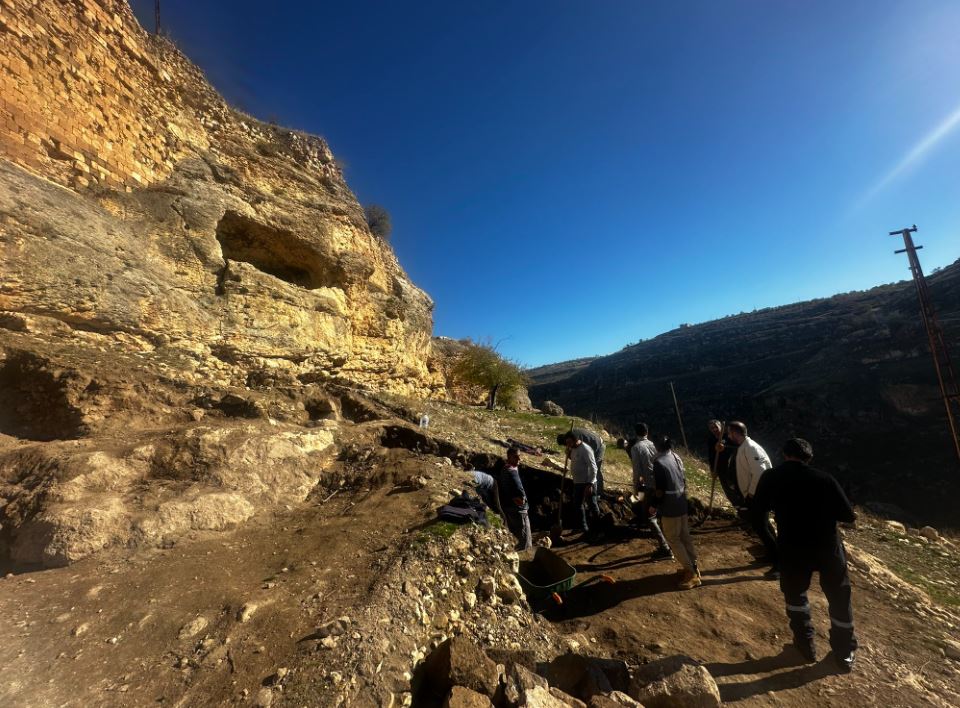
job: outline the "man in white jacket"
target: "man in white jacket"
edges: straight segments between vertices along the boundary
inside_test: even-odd
[[[766,557],[761,560],[772,565],[766,576],[772,579],[779,578],[779,561],[776,537],[769,518],[769,513],[762,513],[754,508],[753,499],[762,475],[773,466],[768,455],[762,446],[749,437],[746,425],[738,421],[727,423],[727,434],[731,441],[739,445],[735,459],[737,482],[746,502],[748,514],[754,530],[760,538],[766,550]]]

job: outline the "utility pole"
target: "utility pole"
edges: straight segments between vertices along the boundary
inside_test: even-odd
[[[689,449],[678,403],[673,382],[671,380],[670,386],[680,429],[683,444],[686,449]]]
[[[915,283],[920,306],[922,320],[925,327],[943,402],[945,406],[952,442],[960,462],[960,438],[957,428],[958,413],[955,413],[955,408],[960,409],[960,391],[942,329],[939,324],[916,251],[924,247],[914,245],[911,234],[918,230],[915,224],[912,227],[889,232],[893,236],[902,236],[905,247],[894,253],[907,253],[913,278]]]
[[[155,0],[155,34],[159,36],[161,29],[160,0]]]

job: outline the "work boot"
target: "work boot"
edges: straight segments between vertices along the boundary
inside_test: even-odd
[[[679,588],[682,590],[687,590],[695,588],[702,585],[702,580],[698,569],[696,572],[688,572],[689,576],[686,580],[680,583]]]
[[[778,566],[773,566],[764,573],[764,578],[770,580],[779,580],[781,574]]]
[[[812,639],[799,638],[795,637],[793,641],[793,646],[803,658],[806,663],[815,663],[817,660],[815,645]]]
[[[855,650],[851,650],[846,654],[834,652],[834,658],[839,671],[843,673],[849,673],[853,670],[855,659]]]
[[[662,546],[652,553],[652,560],[662,560],[666,559],[673,560],[674,558],[673,554],[669,547]]]

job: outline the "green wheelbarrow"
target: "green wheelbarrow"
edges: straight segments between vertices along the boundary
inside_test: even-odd
[[[573,588],[577,574],[576,569],[552,550],[542,547],[537,547],[533,559],[520,561],[517,577],[531,604],[551,600],[558,606],[564,605],[563,594]],[[613,583],[614,579],[607,575],[601,575],[580,584],[584,585],[597,581]]]

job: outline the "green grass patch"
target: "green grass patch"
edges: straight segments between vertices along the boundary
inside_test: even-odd
[[[957,591],[932,582],[928,578],[909,566],[894,561],[889,564],[893,572],[908,582],[923,589],[936,603],[955,608],[960,607],[960,595]]]
[[[432,539],[437,539],[445,541],[450,539],[460,527],[460,525],[450,522],[438,520],[432,523],[420,531],[414,543],[421,545]]]

